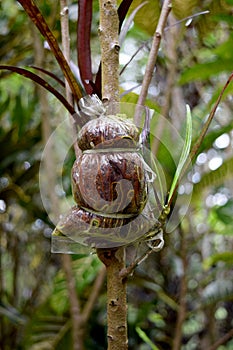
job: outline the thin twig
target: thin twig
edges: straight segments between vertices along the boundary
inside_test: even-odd
[[[62,42],[63,52],[64,56],[68,63],[69,61],[70,63],[70,46],[69,27],[69,19],[68,15],[69,13],[69,9],[67,5],[67,1],[65,0],[60,0],[60,5],[61,9],[60,14],[61,18],[60,23],[61,21],[61,28]],[[69,103],[73,105],[73,100],[71,91],[67,79],[65,79],[66,97]]]
[[[175,23],[170,24],[164,28],[164,32],[169,30],[173,27],[176,26],[181,23],[188,20],[192,19],[196,17],[205,14],[207,14],[211,11],[201,11],[203,12],[199,12],[190,16],[188,16],[178,21],[173,22]],[[135,57],[142,49],[148,45],[148,41],[146,41],[139,47],[129,60],[120,71],[120,75],[123,74],[124,71],[127,67],[132,61]],[[144,2],[143,4],[140,5],[144,5]]]
[[[81,313],[80,302],[77,293],[76,294],[75,279],[72,269],[72,261],[69,255],[63,254],[62,256],[63,266],[67,282],[67,287],[69,295],[70,303],[70,310],[72,322],[73,350],[83,350],[83,327]],[[68,18],[69,10],[68,5],[66,0],[60,0],[60,4],[61,12],[60,11],[61,19],[61,29],[63,52],[64,56],[68,63],[70,61],[70,49],[69,26],[69,16]],[[74,105],[73,98],[68,81],[65,78],[65,83],[66,97],[67,101],[72,105]],[[75,152],[77,157],[78,151],[77,145],[75,142],[74,146]]]
[[[224,93],[226,89],[230,83],[233,79],[233,72],[229,77],[227,81],[221,91],[216,102],[215,103],[209,115],[207,120],[204,125],[198,138],[192,149],[191,149],[189,158],[183,168],[182,172],[180,176],[180,179],[182,179],[190,164],[194,159],[197,154],[200,147],[212,121],[215,115],[215,113],[220,103]],[[168,206],[170,206],[176,193],[177,189],[179,185],[179,182],[178,182],[169,201]]]
[[[82,322],[80,302],[78,296],[76,292],[76,285],[75,278],[73,274],[71,260],[69,255],[68,254],[64,254],[63,253],[62,258],[63,267],[66,279],[68,294],[69,294],[70,306],[70,311],[72,322],[72,328],[73,346],[73,350],[82,350],[84,349],[83,344],[83,326]]]
[[[119,274],[119,277],[123,279],[124,279],[131,275],[136,268],[146,259],[148,258],[151,253],[153,253],[153,250],[151,249],[147,249],[145,253],[141,256],[135,260],[129,265],[121,270]]]
[[[199,137],[192,149],[190,153],[190,157],[192,161],[194,159],[203,140],[205,136],[212,121],[218,106],[226,89],[232,80],[233,78],[233,72],[229,77],[222,90],[221,91],[219,96],[212,109],[206,122],[203,127]]]
[[[147,44],[149,43],[145,42],[140,46],[139,47],[131,57],[128,62],[124,65],[122,69],[121,69],[119,74],[122,75],[125,70],[128,66],[133,60],[136,56],[143,48],[147,46]],[[141,85],[140,83],[139,86]]]
[[[87,323],[94,305],[98,296],[103,285],[104,280],[106,275],[106,270],[104,266],[99,272],[92,289],[92,293],[90,294],[89,298],[86,303],[83,309],[82,314],[82,320],[84,324]]]
[[[177,45],[180,38],[180,33],[178,27],[172,27],[175,20],[173,16],[169,16],[168,21],[169,27],[171,23],[171,29],[166,35],[166,39],[168,43],[165,53],[167,60],[167,64],[166,85],[164,95],[164,100],[162,109],[161,114],[164,118],[158,118],[158,124],[156,127],[156,135],[162,135],[165,127],[165,122],[169,117],[169,110],[173,101],[172,99],[173,89],[175,84],[177,67]],[[151,148],[152,154],[156,157],[159,148],[160,142],[158,138],[154,138],[152,145],[151,143]]]
[[[182,226],[179,227],[180,231],[180,248],[181,252],[180,252],[183,270],[180,283],[179,304],[179,308],[178,308],[176,324],[172,350],[179,350],[181,347],[182,336],[183,324],[185,320],[186,316],[187,308],[186,302],[187,303],[186,299],[187,295],[187,270],[188,266],[187,255],[187,243],[185,235],[181,227]]]
[[[170,29],[172,27],[176,26],[181,23],[185,21],[192,20],[192,19],[201,15],[207,14],[211,12],[207,10],[206,11],[202,11],[186,17],[181,19],[182,20],[177,21],[172,24],[170,24],[164,28],[164,31],[166,31]]]
[[[53,339],[51,343],[51,347],[52,349],[56,349],[56,348],[61,341],[64,337],[67,332],[68,332],[71,327],[71,322],[69,319],[60,329],[59,331]]]
[[[144,105],[153,74],[154,69],[157,58],[159,48],[164,29],[169,14],[171,9],[171,0],[165,0],[163,4],[163,5],[157,26],[153,39],[151,50],[149,56],[143,81],[140,95],[138,100],[138,104],[140,105]]]
[[[222,337],[216,341],[213,345],[208,348],[207,350],[216,350],[222,345],[229,341],[231,338],[232,340],[233,334],[233,329],[232,329]]]

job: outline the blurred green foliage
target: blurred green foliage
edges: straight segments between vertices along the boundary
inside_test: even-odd
[[[232,85],[227,91],[193,167],[193,172],[188,174],[194,186],[193,197],[188,214],[177,229],[166,237],[166,247],[159,253],[153,254],[137,268],[133,276],[129,278],[128,294],[129,310],[129,349],[145,350],[155,348],[166,350],[173,349],[172,342],[181,331],[180,350],[206,349],[233,330],[233,317],[233,226],[232,222],[233,204],[233,172]],[[2,350],[15,349],[29,350],[44,349],[71,349],[71,324],[67,286],[60,255],[50,254],[50,237],[53,227],[41,203],[38,177],[41,155],[44,145],[42,134],[41,106],[37,87],[22,77],[1,71],[0,76],[0,300],[0,341]],[[229,73],[233,70],[232,1],[191,1],[173,1],[173,10],[176,20],[200,11],[209,10],[209,14],[195,17],[190,25],[177,24],[178,32],[176,39],[175,57],[172,61],[176,68],[170,95],[176,96],[177,88],[182,98],[173,100],[170,96],[168,118],[178,126],[181,134],[185,124],[184,116],[171,112],[181,104],[189,103],[192,110],[194,134],[193,143]],[[34,63],[35,59],[31,24],[17,1],[3,0],[0,4],[0,64],[26,66]],[[151,1],[139,11],[121,49],[122,66],[142,44],[142,49],[121,75],[121,91],[125,93],[131,88],[141,84],[150,45],[150,37],[153,33],[150,21],[144,18],[158,18],[158,2]],[[147,104],[163,114],[168,86],[171,39],[167,34],[173,31],[171,26],[166,32],[165,40],[161,47],[151,89],[148,96]],[[105,291],[103,286],[85,330],[85,345],[88,350],[106,348],[105,334],[106,330]],[[100,263],[94,255],[80,260],[73,255],[72,265],[76,280],[76,290],[83,305],[92,291],[93,282],[100,268]],[[37,1],[56,37],[60,40],[59,7],[56,1]],[[97,33],[98,19],[98,4],[95,0],[92,32],[93,64],[96,73],[99,60],[99,49]],[[55,100],[49,97],[52,126],[56,126],[63,116]],[[76,3],[71,3],[74,15],[70,23],[72,56],[75,62]],[[63,179],[68,194],[70,194],[69,170],[75,155],[71,154],[65,165]],[[46,52],[46,68],[60,76],[60,72],[51,55]],[[138,90],[134,89],[122,97],[122,101],[136,103]],[[173,161],[166,156],[164,164],[170,179],[175,170]],[[216,145],[216,141],[223,133],[228,135],[229,143],[223,147]],[[228,338],[218,349],[229,350],[233,347],[232,339]],[[216,169],[210,168],[210,160],[221,158],[221,165]],[[180,330],[175,329],[180,316],[184,316]],[[184,299],[186,304],[185,314],[181,315]],[[163,159],[164,150],[160,148],[159,153]],[[137,1],[135,6],[143,1]],[[153,121],[152,125],[159,125]]]

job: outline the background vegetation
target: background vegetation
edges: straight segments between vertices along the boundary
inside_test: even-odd
[[[233,252],[233,218],[233,152],[232,85],[225,95],[189,176],[194,185],[192,200],[188,214],[177,229],[166,237],[166,246],[160,253],[151,255],[135,272],[128,285],[129,316],[129,349],[153,349],[153,343],[160,349],[212,349],[224,350],[233,348]],[[36,85],[17,75],[2,72],[0,83],[0,251],[0,331],[1,349],[72,349],[71,330],[72,318],[70,286],[72,279],[67,272],[63,257],[50,253],[50,236],[53,228],[41,203],[38,176],[41,154],[48,136],[67,113],[54,98],[43,92]],[[185,117],[185,103],[189,104],[192,110],[195,140],[206,117],[233,67],[233,16],[233,0],[185,1],[173,0],[173,8],[161,47],[147,103],[172,121],[178,130],[182,130]],[[50,51],[43,47],[43,41],[18,3],[12,0],[3,0],[0,5],[0,63],[24,67],[35,64],[51,71],[59,77],[60,71]],[[121,68],[125,68],[120,77],[122,101],[136,102],[143,76],[153,33],[159,13],[160,1],[150,0],[138,11],[122,45],[120,55]],[[105,286],[98,287],[96,281],[101,274],[102,266],[94,255],[80,260],[78,255],[71,255],[71,265],[80,309],[85,310],[86,300],[97,291],[88,323],[84,326],[85,349],[105,349],[106,312],[105,307]],[[61,42],[60,33],[59,2],[49,1],[36,1],[57,39]],[[94,1],[91,39],[93,71],[97,73],[100,57],[98,34],[98,2]],[[77,62],[75,46],[76,42],[77,2],[70,2],[71,55],[73,62]],[[205,10],[210,13],[194,17],[191,23],[184,22],[178,23],[181,19]],[[68,194],[70,190],[69,176],[64,175],[64,181]],[[139,48],[139,52],[131,63],[124,67]],[[132,11],[141,1],[135,0],[132,5]],[[167,173],[174,171],[167,161]]]

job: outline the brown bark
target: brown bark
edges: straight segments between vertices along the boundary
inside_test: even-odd
[[[153,39],[152,45],[149,56],[143,81],[142,86],[141,92],[138,100],[138,104],[140,105],[144,105],[147,96],[149,85],[150,85],[157,58],[159,48],[165,25],[166,25],[167,19],[171,9],[171,0],[165,0],[163,4],[163,5],[157,26]]]
[[[124,248],[117,248],[119,249],[105,250],[98,250],[98,255],[100,259],[106,266],[107,278],[107,313],[108,331],[107,335],[108,343],[108,350],[128,350],[127,325],[127,298],[126,283],[119,275],[121,270],[125,268],[125,252]],[[99,0],[100,14],[100,18],[99,33],[101,48],[102,78],[102,98],[104,102],[119,102],[119,48],[118,37],[119,23],[117,9],[117,0]]]
[[[121,278],[120,275],[121,270],[125,267],[125,252],[124,248],[119,248],[106,251],[107,250],[98,250],[98,255],[101,261],[105,264],[107,273],[107,314],[108,330],[107,334],[108,344],[108,350],[128,350],[127,323],[127,300],[126,279]]]
[[[99,33],[101,48],[102,79],[102,100],[105,102],[119,102],[119,84],[118,80],[119,72],[119,48],[120,50],[118,39],[119,22],[117,10],[117,0],[99,0],[100,10],[100,18]]]

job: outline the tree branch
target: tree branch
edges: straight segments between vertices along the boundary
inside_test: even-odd
[[[233,329],[232,329],[222,337],[216,341],[213,345],[208,348],[207,350],[216,350],[222,345],[229,341],[233,336]]]
[[[179,307],[178,312],[174,337],[172,350],[178,350],[181,348],[182,332],[183,328],[182,327],[186,317],[186,308],[187,286],[187,270],[188,266],[187,255],[187,244],[185,235],[181,227],[180,228],[180,243],[181,247],[180,248],[183,271],[180,283],[180,284]]]
[[[119,72],[119,46],[118,37],[119,23],[117,9],[117,0],[111,0],[107,1],[105,0],[99,0],[100,8],[100,18],[99,33],[101,48],[102,75],[102,100],[105,102],[109,101],[114,102],[119,102],[119,84],[118,80]]]
[[[169,110],[180,110],[185,103],[178,103],[179,106],[177,106],[177,102],[173,95],[176,91],[177,87],[175,86],[177,77],[177,51],[178,43],[180,39],[181,35],[180,29],[174,26],[175,20],[173,16],[169,16],[168,21],[168,27],[170,30],[165,33],[165,40],[170,44],[166,45],[165,52],[167,69],[166,72],[166,82],[164,94],[163,105],[161,111],[161,115],[165,117],[158,120],[158,124],[156,130],[157,135],[162,135],[165,127],[165,121],[169,116]],[[156,137],[151,145],[151,150],[153,155],[156,156],[159,148],[160,142]],[[173,119],[175,125],[177,119],[179,119],[178,121],[180,124],[180,118],[176,118]],[[182,113],[176,114],[174,113],[175,116],[182,115]],[[171,117],[174,115],[172,113]],[[180,129],[177,127],[178,131]]]
[[[83,309],[82,315],[82,319],[84,324],[88,321],[89,318],[94,305],[102,287],[106,274],[106,270],[104,266],[99,272],[99,273],[92,288],[92,292],[89,297]]]
[[[83,326],[81,314],[80,302],[76,291],[76,287],[75,278],[73,274],[72,267],[72,261],[69,255],[63,253],[62,257],[63,267],[65,274],[70,303],[70,311],[72,322],[72,327],[73,349],[76,350],[80,350],[84,349],[83,340]],[[61,9],[60,14],[62,42],[63,52],[65,58],[67,62],[70,62],[70,49],[69,26],[69,16],[68,18],[69,10],[68,5],[66,0],[60,0],[60,7]],[[66,97],[67,101],[73,106],[74,105],[72,93],[67,79],[65,79],[65,83]],[[77,157],[79,151],[76,143],[74,143],[74,148]]]
[[[171,9],[171,0],[165,0],[163,4],[163,5],[157,26],[153,39],[152,45],[149,56],[143,81],[141,90],[138,101],[138,105],[144,105],[147,96],[150,83],[152,78],[155,65],[161,40],[166,23],[169,14]]]
[[[68,293],[69,297],[70,305],[70,311],[72,322],[72,330],[73,346],[73,350],[82,350],[84,349],[83,340],[83,326],[81,312],[80,303],[77,295],[76,288],[75,278],[73,274],[72,267],[72,261],[69,254],[64,254],[63,253],[62,258],[63,267],[66,279]]]
[[[119,277],[120,272],[125,266],[125,248],[117,248],[119,249],[104,250],[98,249],[97,252],[99,258],[106,265],[107,279],[107,299],[108,345],[108,350],[128,350],[127,323],[127,302],[126,281]],[[118,38],[119,22],[117,10],[117,0],[99,0],[100,14],[100,19],[99,32],[101,47],[102,71],[102,98],[104,102],[119,102],[119,47]]]

